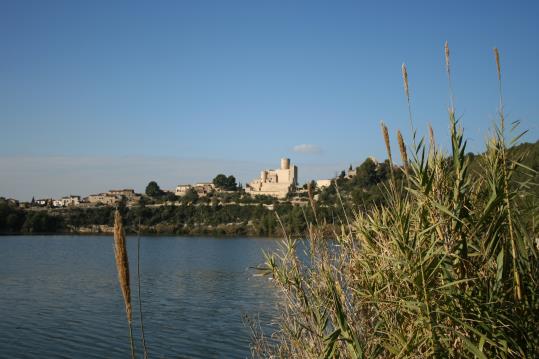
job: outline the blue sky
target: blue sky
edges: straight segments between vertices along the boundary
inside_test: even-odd
[[[431,122],[442,144],[446,143],[448,93],[442,46],[447,39],[451,47],[453,82],[457,111],[461,115],[471,151],[482,151],[484,139],[495,120],[498,95],[492,47],[497,46],[501,51],[506,109],[511,120],[521,120],[530,133],[524,140],[535,141],[539,136],[539,4],[534,1],[406,1],[143,1],[0,1],[0,195],[24,199],[103,191],[120,186],[143,190],[147,182],[155,179],[166,189],[185,182],[209,180],[217,173],[235,174],[243,183],[257,176],[261,168],[278,166],[280,157],[287,156],[299,166],[301,180],[332,177],[339,169],[360,163],[368,156],[385,157],[378,123],[384,119],[393,135],[398,128],[409,138],[406,101],[403,94],[400,65],[405,61],[409,71],[414,121],[420,132]]]

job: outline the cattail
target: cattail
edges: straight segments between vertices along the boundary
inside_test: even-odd
[[[410,98],[409,94],[409,90],[408,77],[406,65],[403,62],[402,67],[402,74],[404,85],[405,96],[407,97],[408,103]]]
[[[398,140],[399,148],[401,156],[401,159],[403,163],[406,174],[408,171],[408,160],[406,148],[406,147],[401,133],[399,129],[397,132],[397,136]]]
[[[128,323],[132,357],[134,358],[134,346],[132,334],[132,315],[131,294],[128,258],[126,244],[125,232],[123,227],[122,218],[120,212],[117,208],[115,212],[114,231],[114,245],[115,259],[120,287],[124,300],[126,314]]]

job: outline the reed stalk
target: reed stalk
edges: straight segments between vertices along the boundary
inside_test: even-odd
[[[114,217],[114,245],[115,261],[118,274],[119,283],[124,301],[126,315],[128,324],[129,336],[129,340],[131,352],[131,357],[135,359],[135,348],[133,339],[132,320],[132,313],[131,294],[129,270],[128,256],[127,252],[126,243],[125,230],[124,232],[122,217],[120,211],[116,209]]]
[[[404,167],[405,172],[408,172],[409,169],[407,152],[405,144],[401,133],[399,129],[397,132],[398,143],[399,145],[399,150],[401,155],[401,159]]]
[[[144,359],[148,359],[148,351],[145,338],[145,334],[143,316],[142,304],[141,293],[141,285],[140,254],[140,244],[141,240],[140,235],[140,217],[139,220],[137,234],[137,293],[139,310],[139,314],[141,330],[141,336],[143,351],[143,355]]]

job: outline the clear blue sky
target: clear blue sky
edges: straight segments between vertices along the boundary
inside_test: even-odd
[[[525,139],[534,142],[539,136],[539,3],[535,1],[232,1],[40,1],[0,1],[0,195],[24,199],[77,193],[82,195],[119,186],[143,189],[148,180],[156,179],[164,188],[196,180],[210,180],[218,172],[232,173],[244,182],[257,176],[261,167],[278,166],[280,156],[288,156],[300,166],[300,179],[326,178],[351,163],[357,166],[366,156],[385,157],[379,127],[381,118],[389,125],[392,135],[399,127],[409,139],[406,101],[402,90],[401,63],[408,65],[415,125],[422,131],[430,121],[442,143],[446,137],[448,93],[444,68],[443,45],[447,39],[451,48],[457,112],[462,118],[471,151],[482,151],[484,139],[495,118],[498,96],[492,48],[496,46],[501,50],[506,108],[511,120],[521,120],[530,133]]]

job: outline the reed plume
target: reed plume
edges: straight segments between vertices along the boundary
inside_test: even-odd
[[[501,131],[503,134],[505,127],[505,121],[503,107],[503,98],[502,85],[501,72],[500,57],[498,48],[494,48],[493,51],[495,56],[495,60],[497,69],[498,80],[499,90],[499,109],[500,123]]]
[[[446,71],[449,77],[450,77],[450,50],[448,45],[448,41],[445,41],[444,48],[445,55]]]
[[[448,45],[448,41],[445,41],[444,48],[445,59],[446,71],[448,79],[449,94],[450,106],[450,112],[454,112],[454,98],[451,79],[450,57],[450,49]]]
[[[402,74],[405,94],[409,103],[410,96],[409,95],[409,87],[407,70],[406,66],[403,62],[402,67]]]
[[[498,48],[494,48],[493,50],[495,55],[495,59],[497,68],[498,80],[501,81],[501,70],[500,61],[499,52]]]
[[[393,163],[391,151],[389,136],[388,129],[384,122],[382,120],[380,125],[383,137],[385,144],[389,162],[390,167],[390,171],[392,179],[394,179],[393,176]]]
[[[434,149],[436,145],[434,132],[431,124],[429,124],[429,144],[431,149]]]
[[[120,287],[124,300],[126,314],[129,330],[129,336],[131,351],[131,357],[134,358],[135,356],[132,329],[132,314],[131,295],[128,256],[127,251],[125,233],[123,226],[122,217],[120,211],[116,208],[114,219],[114,244],[115,260]]]
[[[402,160],[405,171],[406,172],[408,172],[408,158],[405,144],[401,133],[398,129],[397,134],[399,148],[401,156],[401,160]]]
[[[413,143],[414,147],[416,146],[415,137],[415,132],[414,128],[413,121],[411,106],[411,102],[409,89],[409,85],[408,74],[406,64],[403,63],[401,68],[404,87],[404,90],[407,102],[409,123],[411,132],[414,134],[413,137]]]

